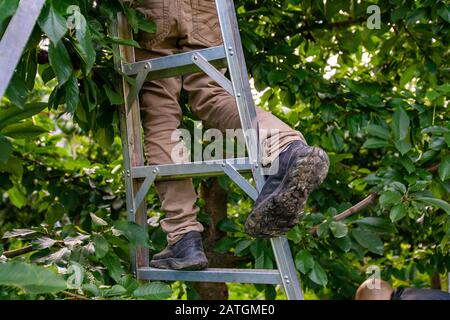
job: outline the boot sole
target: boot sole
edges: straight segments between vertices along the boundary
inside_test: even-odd
[[[327,176],[329,165],[329,159],[325,152],[319,148],[310,148],[312,149],[307,155],[302,155],[300,150],[296,156],[297,158],[294,164],[288,169],[288,173],[279,187],[268,199],[255,208],[248,218],[245,225],[246,232],[250,235],[260,238],[271,238],[282,235],[291,229],[298,223],[309,194],[320,185]]]
[[[207,268],[208,264],[208,261],[205,261],[201,260],[188,263],[182,260],[184,259],[169,258],[165,258],[167,259],[162,259],[154,260],[150,261],[150,266],[154,268],[162,269],[181,270],[201,270]]]

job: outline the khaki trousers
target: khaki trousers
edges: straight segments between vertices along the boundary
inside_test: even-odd
[[[201,72],[189,75],[169,78],[145,83],[140,96],[142,125],[144,130],[145,155],[149,164],[164,164],[173,163],[171,156],[172,150],[180,142],[172,140],[172,134],[180,126],[182,111],[179,104],[180,92],[182,88],[188,93],[190,109],[206,126],[224,131],[228,129],[239,129],[241,125],[235,99],[209,77]],[[136,49],[136,60],[142,60],[220,45],[222,41],[214,0],[145,0],[135,2],[135,8],[157,24],[157,33],[140,33],[137,39],[143,49]],[[171,181],[160,181],[155,184],[161,203],[162,210],[167,214],[161,222],[161,226],[167,235],[168,244],[172,244],[179,240],[183,234],[194,230],[202,232],[203,228],[196,218],[198,210],[196,203],[197,198],[191,179]],[[263,157],[267,161],[274,158],[291,142],[295,140],[305,141],[301,133],[294,130],[270,113],[258,108],[257,117],[260,131],[278,130],[278,136],[274,145],[269,142],[274,138],[267,135],[260,135]]]

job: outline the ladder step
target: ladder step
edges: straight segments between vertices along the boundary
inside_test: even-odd
[[[176,281],[201,282],[231,282],[244,283],[267,284],[281,284],[281,277],[278,270],[264,269],[233,269],[211,268],[199,271],[182,271],[145,267],[143,268],[138,268],[137,273],[138,279],[145,280]]]
[[[234,167],[240,173],[251,172],[251,165],[248,158],[235,158],[233,159],[214,160],[199,162],[192,162],[181,164],[176,164],[158,165],[134,167],[132,169],[131,174],[133,178],[144,178],[155,173],[155,169],[158,173],[157,180],[167,180],[178,179],[201,176],[201,177],[223,175],[224,173],[224,163],[225,161]]]
[[[224,46],[219,46],[182,53],[147,60],[143,60],[135,63],[128,63],[123,65],[122,70],[126,75],[135,75],[147,65],[149,70],[147,80],[153,80],[202,71],[192,62],[192,56],[195,54],[200,54],[214,66],[217,68],[221,68],[227,66],[226,56]]]

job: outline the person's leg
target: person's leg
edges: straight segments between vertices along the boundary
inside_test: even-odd
[[[167,235],[168,247],[165,251],[154,256],[151,262],[152,267],[181,269],[187,268],[194,269],[206,267],[207,262],[202,249],[195,233],[203,232],[203,227],[196,219],[198,208],[196,204],[197,197],[191,179],[168,181],[158,181],[154,183],[161,202],[161,208],[167,216],[161,220],[161,226]],[[180,143],[172,138],[180,125],[182,114],[181,108],[178,102],[181,88],[181,77],[173,77],[150,82],[144,84],[140,95],[142,124],[144,131],[144,142],[145,152],[148,163],[152,165],[172,164],[172,150]],[[176,24],[173,18],[173,1],[165,0],[145,0],[138,4],[137,9],[147,17],[157,23],[157,30],[156,34],[141,33],[137,39],[143,49],[135,49],[137,61],[170,55],[178,52],[176,43],[178,35]],[[188,253],[185,249],[187,243],[191,249]],[[191,245],[194,238],[195,245]]]
[[[216,128],[224,132],[228,129],[240,129],[241,125],[238,110],[234,98],[230,95],[213,80],[202,72],[183,76],[183,87],[189,94],[189,100],[193,113],[209,127]],[[178,42],[182,51],[188,51],[220,45],[222,40],[218,18],[214,0],[193,0],[187,2],[193,5],[185,5],[182,15],[182,34],[187,35]],[[260,139],[263,150],[262,164],[270,164],[290,142],[299,140],[306,144],[305,140],[301,133],[293,129],[269,112],[256,107]],[[227,70],[223,69],[222,74]]]
[[[279,170],[274,174],[269,176],[260,195],[255,203],[254,208],[246,222],[246,230],[249,234],[260,237],[271,237],[279,235],[285,232],[296,224],[308,195],[313,190],[323,181],[328,170],[328,159],[324,151],[318,148],[309,147],[301,133],[295,130],[267,111],[256,109],[258,123],[263,165],[269,165],[276,159],[279,163]],[[241,125],[238,110],[234,98],[209,77],[202,73],[196,73],[183,77],[183,87],[189,94],[189,102],[194,113],[208,126],[224,131],[228,129],[240,129]],[[192,16],[193,32],[185,32],[188,36],[180,42],[183,51],[189,51],[222,43],[214,2],[209,0],[195,0],[195,4],[202,4],[202,8],[192,5],[193,15],[186,14],[188,18]]]
[[[178,96],[181,85],[181,81],[178,77],[159,80],[144,85],[141,94],[141,114],[144,131],[144,138],[145,152],[147,160],[150,165],[170,164],[173,163],[171,155],[173,148],[179,145],[178,141],[172,139],[173,134],[179,127],[182,114],[180,106],[178,104]],[[173,244],[179,240],[186,233],[193,231],[203,232],[203,227],[196,219],[198,209],[195,203],[197,198],[191,179],[180,179],[182,180],[160,181],[156,181],[155,186],[161,202],[161,208],[167,216],[161,220],[161,225],[167,236],[168,243]]]

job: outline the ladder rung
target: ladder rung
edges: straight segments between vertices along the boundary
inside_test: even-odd
[[[153,174],[154,170],[158,171],[157,179],[163,179],[167,180],[201,176],[201,177],[222,175],[224,174],[224,168],[223,164],[225,161],[234,167],[237,171],[242,173],[247,172],[251,172],[251,166],[248,158],[236,158],[232,159],[216,160],[198,162],[193,162],[181,164],[177,164],[157,165],[136,167],[132,168],[132,178],[144,178]]]
[[[281,277],[278,270],[264,269],[232,269],[210,268],[199,271],[192,271],[161,269],[145,267],[137,270],[139,279],[146,280],[177,281],[202,282],[230,282],[247,283],[270,284],[281,284]]]
[[[227,63],[225,51],[223,45],[214,47],[203,49],[151,59],[123,65],[123,72],[128,75],[135,75],[144,68],[146,64],[149,64],[149,68],[150,70],[147,77],[147,80],[153,80],[202,71],[192,62],[192,57],[195,53],[200,54],[214,66],[217,68],[225,67]]]

